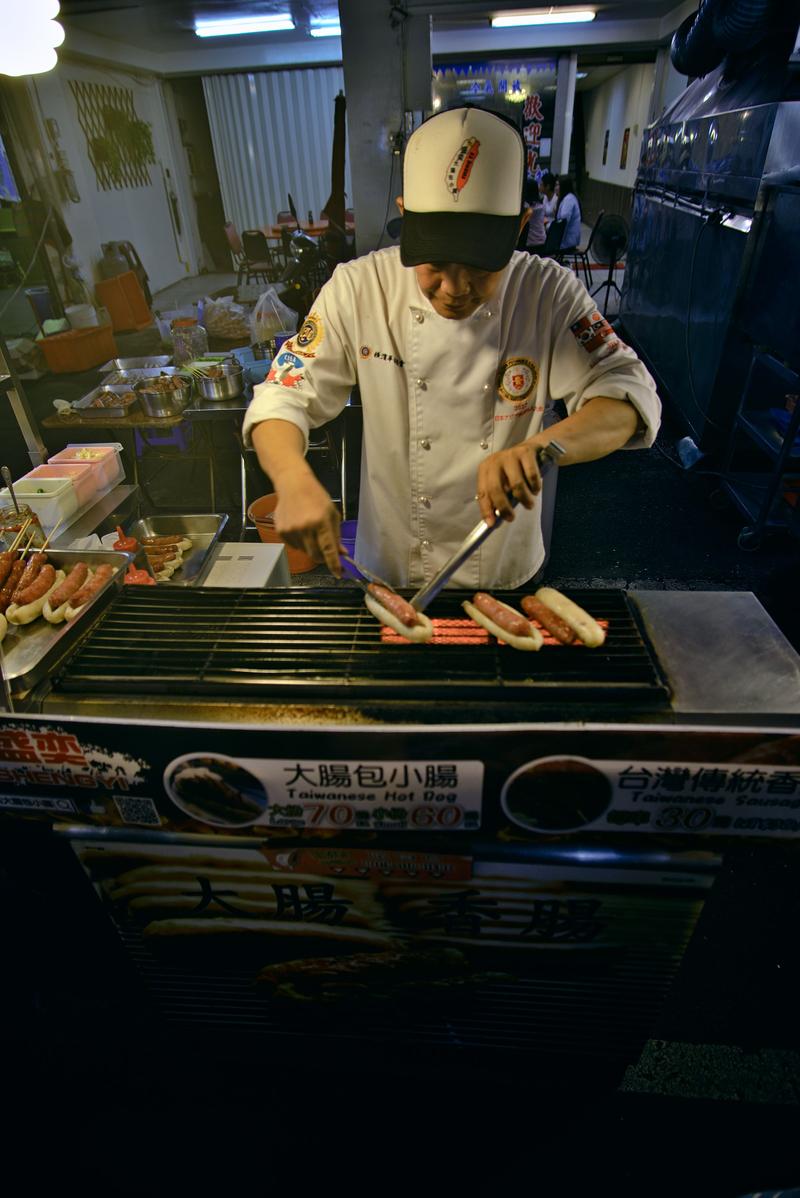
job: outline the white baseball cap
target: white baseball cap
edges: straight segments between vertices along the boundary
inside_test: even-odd
[[[492,271],[503,269],[510,259],[519,237],[525,162],[524,142],[517,129],[507,120],[488,110],[463,106],[438,113],[423,123],[408,139],[403,168],[403,218],[400,243],[401,260],[406,267],[432,262],[452,262]]]

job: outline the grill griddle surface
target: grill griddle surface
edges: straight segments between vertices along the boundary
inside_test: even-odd
[[[353,589],[185,590],[125,587],[52,683],[56,691],[91,693],[256,696],[290,695],[351,702],[359,697],[428,698],[535,698],[537,693],[551,700],[621,698],[632,703],[668,703],[668,691],[624,591],[569,591],[570,597],[608,626],[607,641],[600,649],[545,644],[539,652],[520,652],[493,640],[427,644],[386,643],[379,624],[366,609],[361,592]],[[435,622],[464,620],[465,633],[474,638],[475,628],[460,606],[472,592],[446,592],[438,597],[427,614]],[[515,606],[520,593],[497,591],[495,596]]]

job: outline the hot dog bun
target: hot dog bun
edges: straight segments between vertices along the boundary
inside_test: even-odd
[[[418,643],[424,643],[431,640],[434,630],[431,621],[422,613],[418,614],[419,623],[412,627],[405,625],[394,615],[385,608],[371,594],[365,594],[365,603],[372,615],[401,636],[410,641]]]
[[[35,599],[25,604],[12,604],[8,607],[6,615],[9,623],[24,625],[30,623],[42,613],[45,602],[48,597],[64,580],[66,576],[63,570],[55,572],[51,583],[45,592]]]
[[[560,617],[571,627],[582,642],[589,647],[600,647],[605,641],[605,631],[587,612],[565,596],[553,588],[547,587],[541,587],[535,593],[537,598]]]
[[[543,639],[537,628],[529,623],[530,635],[520,636],[511,633],[503,629],[482,612],[478,610],[472,602],[465,600],[461,605],[470,618],[484,628],[497,639],[517,649],[528,651],[538,650],[543,645]],[[516,616],[521,614],[505,604],[501,604]]]

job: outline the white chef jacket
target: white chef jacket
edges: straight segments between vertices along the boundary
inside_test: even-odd
[[[597,395],[632,402],[640,414],[639,428],[626,449],[652,445],[660,421],[660,405],[652,378],[632,350],[619,340],[573,272],[550,260],[515,251],[492,298],[467,319],[448,319],[438,314],[419,287],[414,269],[403,267],[397,246],[338,265],[299,332],[280,348],[265,383],[257,386],[243,425],[246,444],[254,425],[269,418],[295,423],[308,442],[309,430],[329,422],[342,410],[357,382],[363,410],[363,444],[356,558],[395,586],[419,586],[433,577],[481,517],[475,496],[479,464],[490,454],[517,445],[541,430],[546,405],[561,398],[570,414]],[[535,575],[544,560],[540,503],[530,511],[518,506],[513,522],[504,522],[453,577],[450,585],[465,589],[518,587]]]

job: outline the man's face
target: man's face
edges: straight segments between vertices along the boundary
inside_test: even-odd
[[[491,272],[455,263],[427,263],[414,267],[419,285],[437,313],[449,319],[464,319],[472,315],[479,307],[494,296],[504,271]]]

